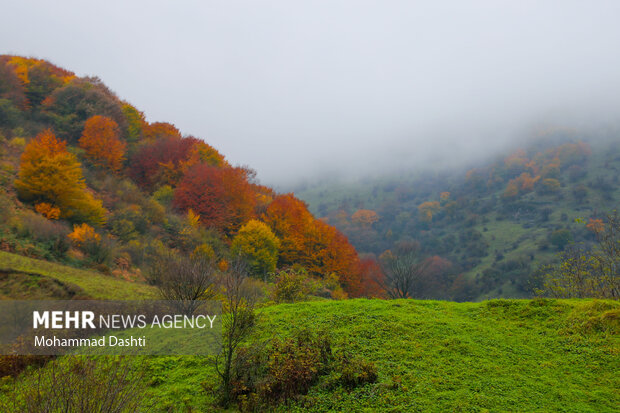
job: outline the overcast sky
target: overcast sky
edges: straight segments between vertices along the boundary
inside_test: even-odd
[[[493,151],[520,138],[534,126],[548,124],[577,125],[618,121],[620,112],[620,1],[434,1],[357,0],[205,1],[87,1],[3,1],[0,52],[45,58],[80,75],[97,75],[120,96],[144,111],[149,121],[170,121],[187,134],[199,136],[223,152],[231,162],[253,166],[264,183],[279,184],[326,172],[357,174],[377,173],[397,167],[450,162]]]

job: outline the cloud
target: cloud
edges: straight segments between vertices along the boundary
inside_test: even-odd
[[[98,75],[111,88],[145,112],[149,120],[174,122],[183,132],[201,137],[222,151],[233,163],[252,165],[264,183],[284,184],[321,174],[355,175],[387,172],[396,168],[455,163],[494,152],[523,138],[528,131],[540,124],[583,126],[617,122],[620,99],[620,29],[617,24],[620,6],[617,1],[527,1],[513,2],[491,1],[288,1],[124,1],[92,2],[60,1],[17,1],[3,7],[5,16],[0,31],[0,52],[39,56],[83,75]]]

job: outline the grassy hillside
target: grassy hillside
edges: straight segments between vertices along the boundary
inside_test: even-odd
[[[264,309],[252,341],[287,335],[297,328],[325,329],[331,333],[335,347],[344,347],[378,364],[379,381],[350,391],[340,388],[327,388],[323,379],[313,386],[308,394],[292,405],[276,407],[278,411],[449,411],[556,411],[613,412],[620,403],[620,379],[617,373],[620,368],[620,304],[616,302],[583,300],[497,300],[480,303],[457,303],[434,301],[400,300],[391,301],[359,299],[342,301],[324,301],[272,306]],[[155,403],[155,411],[185,411],[187,405],[198,411],[211,411],[214,398],[202,388],[217,385],[216,377],[209,360],[197,357],[146,357],[149,399]]]
[[[118,300],[151,298],[155,297],[155,289],[147,284],[122,280],[93,271],[89,271],[0,251],[0,272],[5,273],[5,278],[0,282],[0,286],[5,288],[2,294],[13,299],[20,298],[35,298],[31,295],[19,296],[24,293],[23,286],[34,283],[37,289],[41,287],[40,279],[48,280],[46,284],[50,284],[50,280],[63,289],[73,290],[80,298],[103,299],[114,299]],[[37,298],[45,298],[54,297],[53,293],[46,296],[40,294]],[[61,296],[56,298],[70,299],[73,295]]]

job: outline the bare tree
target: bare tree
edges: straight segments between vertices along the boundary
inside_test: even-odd
[[[232,366],[239,345],[250,335],[256,321],[255,305],[259,296],[259,292],[249,281],[247,263],[240,258],[236,258],[231,264],[228,270],[222,277],[222,285],[225,296],[224,312],[223,316],[224,338],[222,352],[215,358],[215,367],[221,381],[221,405],[227,406],[231,400],[231,383],[233,375]]]
[[[402,298],[410,298],[415,297],[422,287],[424,273],[427,269],[429,262],[421,257],[420,252],[419,243],[415,242],[406,242],[397,244],[396,253],[388,252],[383,255],[381,259],[382,268],[385,274],[385,280],[382,285],[389,297],[393,299]]]
[[[207,300],[212,298],[216,295],[217,270],[214,261],[202,256],[190,258],[171,253],[156,257],[149,273],[149,281],[157,287],[161,297],[165,300],[181,302],[180,310],[187,315],[193,314],[200,304],[200,300]]]

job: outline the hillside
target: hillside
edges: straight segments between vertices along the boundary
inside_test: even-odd
[[[21,256],[0,251],[0,297],[8,299],[99,299],[120,300],[152,298],[156,297],[156,291],[154,287],[141,283],[128,281],[107,276],[97,272],[74,268],[51,262]]]
[[[280,194],[256,180],[256,172],[246,166],[235,166],[203,139],[183,134],[174,125],[164,122],[148,122],[144,113],[120,98],[96,77],[77,77],[73,72],[36,58],[2,55],[0,59],[0,250],[92,270],[119,279],[143,282],[147,280],[154,258],[163,256],[203,257],[222,270],[236,257],[243,256],[250,264],[253,276],[265,281],[278,271],[294,268],[317,280],[330,277],[324,293],[354,297],[375,295],[362,287],[357,251],[338,230],[314,217],[303,203],[292,194]]]
[[[437,269],[430,270],[415,297],[461,300],[477,300],[502,297],[516,298],[531,297],[541,282],[536,272],[540,265],[556,261],[558,254],[571,244],[589,247],[595,238],[588,223],[603,218],[620,205],[620,147],[617,140],[610,136],[556,130],[534,139],[524,139],[528,144],[521,149],[508,151],[498,158],[463,169],[458,168],[441,172],[420,171],[341,182],[309,182],[295,189],[295,193],[309,204],[311,210],[342,231],[359,251],[375,259],[387,250],[398,248],[399,243],[418,242],[422,253]]]
[[[620,403],[619,389],[620,349],[620,306],[617,302],[584,300],[497,300],[480,303],[456,303],[433,301],[401,300],[390,301],[357,299],[342,301],[324,301],[272,306],[261,309],[261,318],[251,343],[277,336],[289,336],[294,329],[305,327],[318,331],[329,331],[335,349],[346,349],[376,363],[378,368],[378,381],[352,390],[328,385],[328,376],[313,385],[308,394],[290,404],[277,407],[277,411],[553,411],[613,412]],[[152,357],[134,361],[146,369],[148,400],[153,400],[155,412],[190,410],[197,411],[213,411],[214,396],[202,388],[217,384],[211,361],[196,357]],[[31,375],[21,378],[28,384]]]

